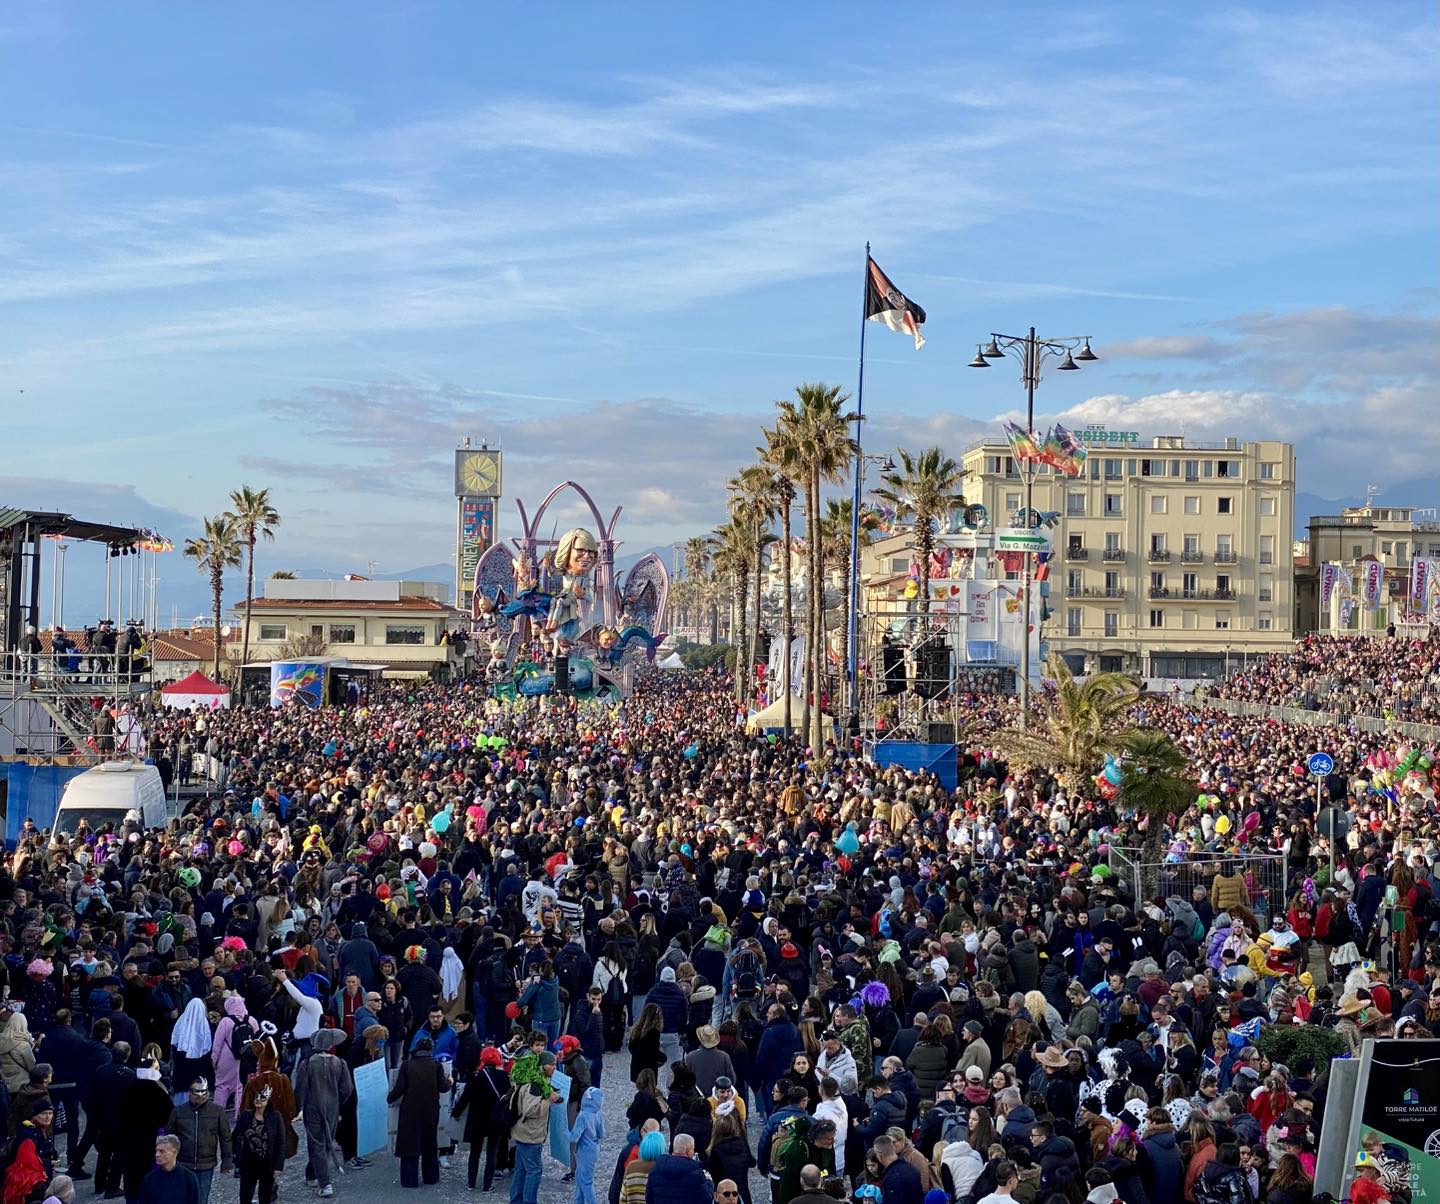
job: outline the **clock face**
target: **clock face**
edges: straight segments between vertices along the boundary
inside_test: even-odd
[[[498,463],[496,457],[490,453],[481,452],[470,454],[462,458],[457,467],[457,480],[461,492],[468,494],[492,495],[497,493],[499,480]]]

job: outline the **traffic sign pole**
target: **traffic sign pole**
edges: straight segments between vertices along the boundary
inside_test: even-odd
[[[1315,779],[1316,801],[1316,820],[1318,828],[1322,807],[1322,788],[1325,778],[1334,768],[1333,758],[1325,752],[1316,752],[1307,760],[1307,768]],[[1335,824],[1332,816],[1327,840],[1329,852],[1329,874],[1328,885],[1333,888],[1335,872]]]

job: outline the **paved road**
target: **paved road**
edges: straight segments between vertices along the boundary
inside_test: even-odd
[[[436,1186],[409,1192],[399,1187],[399,1163],[389,1149],[369,1155],[373,1165],[362,1170],[349,1170],[335,1181],[335,1201],[353,1202],[387,1201],[397,1204],[402,1197],[420,1199],[507,1201],[510,1179],[498,1179],[490,1195],[466,1189],[466,1147],[462,1145]],[[628,1076],[629,1055],[623,1052],[606,1057],[603,1075],[605,1132],[598,1163],[597,1197],[603,1204],[608,1190],[609,1177],[628,1128],[624,1113],[634,1094]],[[287,1161],[280,1194],[281,1204],[300,1204],[315,1199],[315,1192],[304,1185],[304,1143],[302,1139],[300,1155]],[[546,1155],[539,1204],[569,1204],[575,1197],[574,1185],[560,1182],[563,1169]],[[233,1178],[215,1180],[210,1204],[237,1204],[239,1183]],[[88,1184],[81,1184],[79,1204],[89,1204]],[[752,1172],[752,1185],[760,1185]],[[752,1125],[751,1141],[756,1136]]]

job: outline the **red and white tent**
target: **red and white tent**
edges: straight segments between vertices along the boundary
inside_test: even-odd
[[[214,682],[197,670],[181,680],[169,684],[161,688],[162,702],[168,708],[189,709],[197,706],[207,709],[228,709],[230,705],[230,689]]]

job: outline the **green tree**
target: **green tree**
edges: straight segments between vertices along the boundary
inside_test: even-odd
[[[713,545],[710,539],[703,535],[689,538],[685,546],[685,566],[687,578],[697,583],[696,598],[697,604],[708,608],[710,627],[710,641],[713,645],[719,642],[718,625],[718,593],[711,566]]]
[[[737,703],[743,704],[748,696],[746,677],[743,663],[748,652],[748,580],[751,563],[751,526],[742,516],[733,514],[729,520],[713,532],[714,550],[713,557],[717,575],[729,588],[735,621],[732,626],[731,646],[736,650],[735,689]]]
[[[797,495],[794,473],[799,470],[791,455],[784,436],[778,428],[764,430],[765,446],[757,449],[765,465],[772,471],[774,478],[774,497],[782,528],[782,630],[784,649],[782,660],[783,723],[787,735],[792,731],[792,712],[791,649],[794,639],[792,560],[793,539],[791,509]]]
[[[258,538],[273,542],[275,529],[281,522],[280,516],[271,503],[269,488],[255,490],[246,485],[230,493],[231,508],[225,516],[231,520],[237,536],[245,550],[247,571],[241,665],[248,661],[251,615],[254,593],[254,567],[255,549]]]
[[[898,448],[899,467],[881,475],[881,484],[874,491],[875,495],[893,507],[898,520],[910,519],[913,523],[916,549],[919,560],[921,632],[928,635],[930,558],[934,548],[935,523],[964,501],[962,492],[963,470],[937,447],[930,447],[915,455]]]
[[[1123,673],[1096,673],[1077,681],[1062,658],[1052,654],[1045,672],[1057,682],[1054,694],[1045,700],[1038,725],[1034,723],[1027,733],[1012,728],[1000,733],[1000,744],[1008,760],[1017,764],[1052,770],[1072,795],[1101,768],[1105,755],[1118,752],[1130,733],[1129,714],[1140,698],[1138,681]]]
[[[1122,733],[1116,743],[1121,752],[1119,792],[1120,805],[1146,818],[1146,834],[1142,846],[1142,890],[1147,898],[1154,894],[1158,886],[1159,867],[1167,839],[1167,822],[1183,814],[1193,804],[1198,788],[1189,774],[1189,760],[1166,733],[1154,730],[1134,729]]]
[[[852,535],[852,520],[853,502],[850,497],[838,499],[827,499],[825,513],[821,521],[821,528],[824,533],[827,567],[839,572],[847,587],[843,590],[841,627],[842,639],[842,664],[848,673],[850,653],[850,616],[851,598],[849,583]],[[862,505],[859,524],[859,545],[862,550],[870,544],[872,535],[880,526],[879,520],[872,510]],[[859,699],[847,699],[852,709],[857,705]]]
[[[820,720],[825,651],[823,556],[824,540],[820,527],[822,486],[841,483],[858,449],[851,432],[860,416],[844,409],[849,397],[837,386],[809,382],[796,387],[796,400],[780,400],[777,428],[786,447],[785,460],[795,468],[787,474],[801,483],[806,533],[807,589],[806,687],[803,693],[803,723],[808,741],[818,757],[824,751],[824,731]]]
[[[759,661],[764,552],[773,539],[769,530],[775,515],[774,475],[766,466],[757,464],[743,468],[729,483],[732,512],[751,525],[750,550],[752,557],[751,577],[753,588],[753,607],[754,621],[749,645],[748,654],[751,672]]]
[[[203,521],[203,535],[186,541],[183,554],[194,561],[198,571],[209,578],[212,596],[213,669],[216,680],[220,679],[223,577],[226,569],[239,567],[241,563],[241,541],[230,516],[223,514]]]

